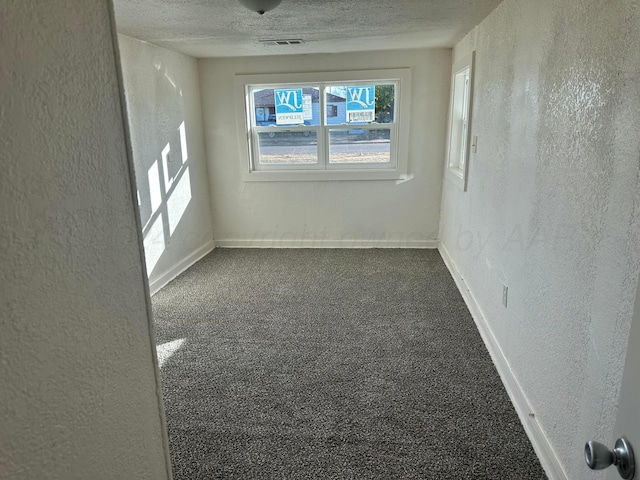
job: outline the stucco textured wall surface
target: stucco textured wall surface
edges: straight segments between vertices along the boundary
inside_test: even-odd
[[[571,479],[604,477],[587,469],[582,454],[584,441],[596,438],[608,443],[615,421],[617,404],[640,263],[640,63],[640,8],[636,1],[506,0],[454,49],[454,60],[475,48],[477,52],[472,134],[478,136],[478,152],[470,159],[469,186],[466,194],[445,180],[443,190],[441,238],[484,313],[514,373],[530,401],[536,417]],[[508,308],[502,306],[502,283],[509,285]]]
[[[136,178],[139,205],[144,237],[146,264],[150,283],[204,245],[213,240],[211,209],[206,159],[205,155],[197,61],[190,57],[119,34],[119,41]]]
[[[248,242],[264,246],[322,246],[329,243],[334,246],[383,246],[391,244],[405,246],[437,240],[441,190],[442,162],[444,151],[445,123],[451,55],[449,50],[405,50],[346,54],[257,57],[200,60],[204,123],[212,195],[215,239],[233,244]],[[238,139],[235,128],[238,97],[234,84],[234,74],[306,72],[395,68],[412,67],[412,89],[411,122],[408,169],[413,179],[397,185],[395,181],[243,182]]]
[[[0,286],[0,478],[15,480],[52,479],[168,479],[159,402],[144,287],[144,278],[127,159],[108,0],[70,1],[6,0],[0,10],[0,146],[2,171],[0,178]]]

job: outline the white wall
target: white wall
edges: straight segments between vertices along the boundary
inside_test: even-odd
[[[614,425],[622,371],[640,264],[640,89],[640,14],[633,0],[611,2],[560,0],[507,0],[456,47],[453,60],[477,48],[472,134],[478,136],[478,152],[470,159],[469,190],[466,194],[447,181],[443,185],[441,233],[443,252],[450,255],[480,307],[500,347],[531,406],[537,423],[555,450],[570,479],[603,478],[587,470],[582,455],[584,442],[592,438],[608,442]],[[508,308],[502,306],[502,283],[509,285]]]
[[[17,0],[3,2],[0,35],[0,150],[2,170],[0,177],[0,366],[0,478],[16,480],[47,479],[169,479],[159,384],[152,343],[144,273],[127,156],[108,0],[85,0],[81,4],[64,0]]]
[[[205,155],[197,61],[190,57],[119,34],[119,40],[140,212],[143,228],[146,265],[152,291],[156,290],[213,248],[212,222],[207,169]]]
[[[449,50],[409,50],[364,53],[234,58],[199,60],[200,67],[204,122],[214,219],[214,237],[218,245],[291,246],[434,246],[438,237],[442,169],[451,59]],[[398,185],[393,181],[289,182],[243,182],[235,117],[237,97],[234,85],[234,74],[246,74],[395,68],[412,67],[413,73],[409,173],[414,175],[413,179]]]

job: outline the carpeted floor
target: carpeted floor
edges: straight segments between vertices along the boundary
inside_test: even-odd
[[[219,479],[546,479],[457,288],[436,250],[246,250],[217,249],[152,297],[158,345],[185,339],[161,368],[174,476],[175,480]]]

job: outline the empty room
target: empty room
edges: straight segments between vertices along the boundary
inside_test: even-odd
[[[567,480],[635,478],[640,438],[640,5],[634,0],[451,0],[447,1],[333,0],[49,0],[9,0],[0,7],[0,139],[2,143],[0,280],[0,479],[540,479]]]

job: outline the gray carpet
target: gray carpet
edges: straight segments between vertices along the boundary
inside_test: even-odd
[[[187,339],[161,369],[174,476],[175,480],[224,479],[546,479],[464,303],[437,250],[235,250],[217,249],[153,297],[158,345],[178,339]]]

